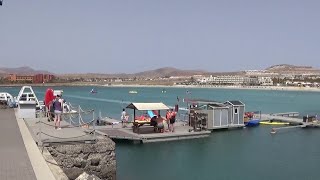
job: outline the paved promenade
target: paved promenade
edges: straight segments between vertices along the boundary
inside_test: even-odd
[[[35,180],[36,178],[35,174],[27,153],[16,119],[14,109],[0,109],[0,151],[0,180]]]

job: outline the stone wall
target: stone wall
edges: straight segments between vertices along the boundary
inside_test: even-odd
[[[101,139],[98,139],[96,143],[92,144],[79,143],[75,144],[53,144],[47,149],[54,158],[59,166],[63,169],[64,173],[68,176],[69,179],[76,179],[81,173],[85,172],[89,174],[93,174],[104,180],[116,180],[116,166],[115,143],[110,139],[105,137]]]

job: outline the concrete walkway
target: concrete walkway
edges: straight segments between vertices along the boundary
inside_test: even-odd
[[[92,134],[88,134],[85,130],[89,132],[93,130],[91,125],[90,129],[72,126],[68,123],[64,121],[61,121],[61,130],[58,130],[54,129],[54,124],[53,122],[49,122],[48,123],[47,118],[38,118],[36,119],[25,119],[25,122],[29,129],[32,134],[33,139],[39,144],[39,143],[51,143],[72,142],[78,142],[91,141],[95,140],[95,138]],[[39,137],[40,128],[42,133]],[[41,122],[43,123],[39,123],[39,119]],[[40,138],[41,138],[41,142],[40,142]]]
[[[0,109],[0,168],[0,180],[35,180],[36,178],[34,171],[29,158],[21,135],[17,122],[14,111],[13,109]]]

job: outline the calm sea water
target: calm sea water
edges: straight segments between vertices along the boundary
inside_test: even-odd
[[[271,180],[294,179],[319,179],[320,159],[320,129],[298,129],[284,130],[274,135],[270,135],[271,126],[262,126],[254,128],[247,128],[239,130],[214,132],[209,138],[201,139],[136,145],[124,143],[118,143],[116,147],[117,163],[117,179],[122,180],[136,180],[151,179],[155,180],[174,179],[200,180],[213,179],[238,179],[251,180],[262,179]],[[246,104],[246,111],[252,111],[261,110],[265,113],[297,111],[302,115],[313,115],[320,112],[320,92],[305,92],[246,90],[206,89],[188,89],[192,94],[186,94],[186,88],[166,88],[166,93],[161,93],[163,88],[134,88],[98,87],[98,94],[90,94],[91,87],[54,87],[64,90],[64,98],[76,105],[102,112],[102,116],[107,116],[119,118],[122,108],[131,102],[163,102],[168,105],[173,106],[177,101],[177,95],[180,100],[180,108],[187,105],[181,102],[183,98],[202,98],[220,101],[233,100],[240,100]],[[38,98],[43,99],[46,87],[35,87]],[[1,88],[0,91],[5,91],[17,96],[19,88]],[[129,90],[137,90],[138,94],[128,94]]]

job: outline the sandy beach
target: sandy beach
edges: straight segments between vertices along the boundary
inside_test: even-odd
[[[209,88],[226,89],[234,89],[257,90],[267,90],[284,91],[307,91],[316,92],[320,92],[320,88],[308,87],[301,87],[283,86],[227,86],[209,85],[200,85],[198,86],[182,86],[180,87],[187,88]],[[177,87],[179,86],[174,86]]]
[[[266,90],[285,91],[305,91],[316,92],[320,92],[320,88],[310,87],[303,87],[283,86],[231,86],[211,85],[150,85],[130,84],[122,84],[102,85],[98,85],[90,84],[90,86],[98,86],[117,87],[146,87],[165,88],[183,88],[187,89],[190,88],[194,88],[223,89],[231,89],[258,90]]]

